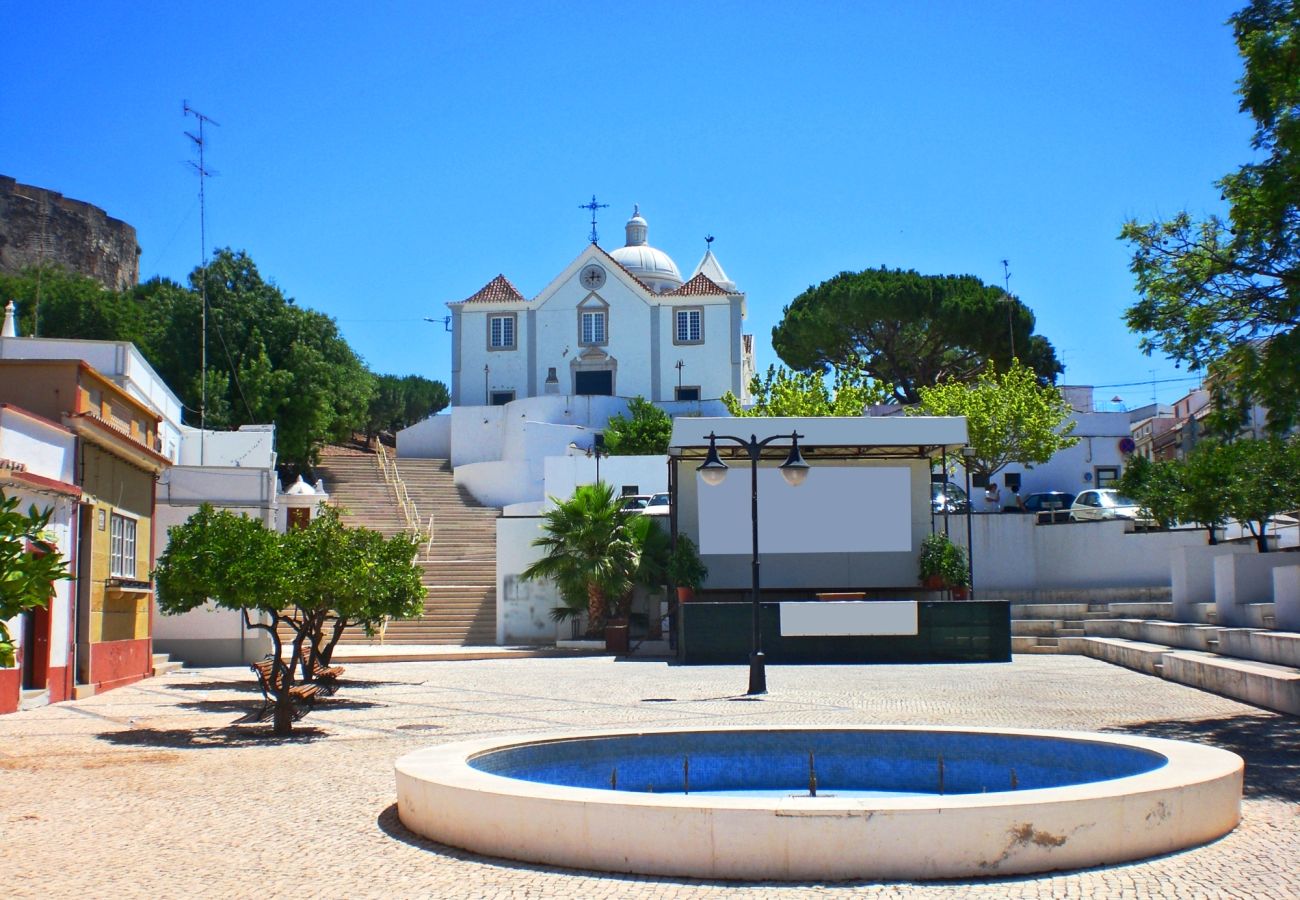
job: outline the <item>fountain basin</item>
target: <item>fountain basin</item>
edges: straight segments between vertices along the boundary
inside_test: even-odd
[[[399,816],[406,827],[433,840],[487,855],[543,864],[615,872],[748,880],[924,879],[1023,874],[1133,860],[1194,846],[1224,835],[1239,822],[1243,765],[1235,754],[1202,745],[1144,737],[1024,730],[886,727],[809,729],[731,727],[573,733],[523,740],[498,738],[447,745],[409,753],[396,763]]]

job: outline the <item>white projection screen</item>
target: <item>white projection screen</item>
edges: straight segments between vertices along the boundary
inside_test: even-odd
[[[760,552],[764,554],[907,552],[912,551],[911,473],[908,467],[813,467],[802,486],[789,486],[776,468],[762,468],[758,473]],[[722,485],[708,486],[697,476],[701,554],[750,554],[752,548],[750,467],[734,464]]]

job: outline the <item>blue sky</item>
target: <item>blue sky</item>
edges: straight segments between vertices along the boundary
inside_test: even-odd
[[[502,272],[531,297],[582,250],[590,223],[578,204],[599,196],[601,245],[619,247],[634,202],[650,223],[650,238],[689,275],[713,233],[715,254],[748,297],[760,368],[774,361],[769,332],[793,296],[837,272],[883,265],[1003,281],[1002,259],[1010,259],[1011,285],[1068,364],[1064,383],[1110,385],[1187,377],[1165,359],[1143,357],[1120,315],[1135,298],[1127,248],[1115,238],[1126,219],[1221,211],[1213,181],[1248,159],[1251,122],[1237,111],[1238,60],[1226,20],[1239,4],[1214,2],[968,3],[386,3],[0,2],[0,33],[7,34],[0,78],[0,173],[99,205],[138,229],[142,276],[184,277],[200,258],[199,215],[183,99],[221,124],[208,134],[208,244],[247,250],[263,272],[299,302],[330,314],[375,371],[449,379],[450,336],[425,322]],[[1099,388],[1097,399],[1149,403],[1153,387]],[[1186,380],[1155,384],[1160,400],[1171,401],[1192,385]]]

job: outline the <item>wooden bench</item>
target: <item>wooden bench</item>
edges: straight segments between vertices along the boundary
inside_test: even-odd
[[[276,703],[275,688],[275,661],[273,657],[268,657],[249,666],[257,675],[260,688],[264,697],[264,705],[257,717],[257,721],[263,720],[273,712]],[[294,706],[294,721],[299,720],[308,712],[312,703],[322,692],[322,688],[316,684],[302,684],[291,687],[289,693]]]
[[[311,681],[320,688],[322,693],[330,697],[338,690],[338,681],[345,671],[344,667],[338,666],[328,667],[322,666],[317,662],[311,673]]]

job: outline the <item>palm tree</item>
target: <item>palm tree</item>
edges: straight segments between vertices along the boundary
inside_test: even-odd
[[[525,580],[548,579],[556,584],[566,608],[557,611],[560,617],[585,607],[588,613],[587,636],[595,638],[603,636],[610,600],[620,600],[635,587],[639,558],[638,547],[627,527],[628,516],[610,486],[598,483],[578,487],[569,501],[560,502],[544,516],[544,535],[533,541],[533,546],[544,548],[545,554],[521,573]]]

